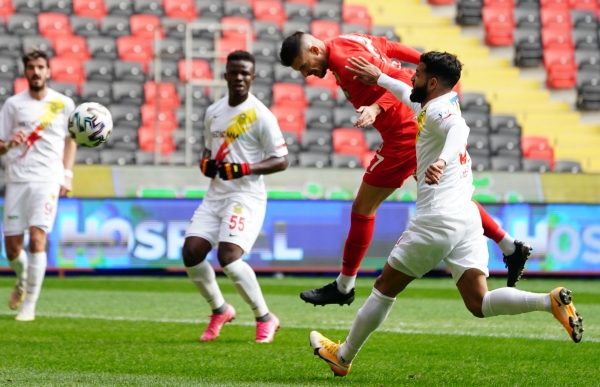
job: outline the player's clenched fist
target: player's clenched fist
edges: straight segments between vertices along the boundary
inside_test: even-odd
[[[430,185],[433,184],[439,184],[440,181],[443,175],[443,171],[446,165],[445,161],[439,158],[437,161],[429,166],[425,172],[425,182]]]
[[[215,178],[217,174],[217,169],[218,167],[217,162],[218,161],[207,158],[203,158],[200,162],[199,166],[200,168],[202,173],[206,176],[210,178]]]
[[[224,180],[230,180],[240,178],[250,174],[250,167],[248,163],[244,163],[240,164],[236,163],[231,163],[225,162],[227,163],[221,163],[218,168],[219,177]]]
[[[10,140],[7,144],[7,148],[11,148],[19,145],[25,143],[26,139],[27,139],[27,135],[25,132],[21,130],[13,135]]]

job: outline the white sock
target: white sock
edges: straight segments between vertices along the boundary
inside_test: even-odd
[[[47,256],[46,252],[31,253],[30,256],[27,271],[26,301],[34,304],[37,302],[44,278],[47,264]]]
[[[516,249],[516,247],[514,243],[515,239],[507,233],[506,233],[504,237],[498,244],[499,248],[500,248],[505,256],[506,256],[510,255],[514,253]]]
[[[261,317],[269,313],[269,311],[265,301],[254,271],[252,269],[247,263],[240,259],[239,259],[223,267],[223,271],[232,282],[245,302],[250,305],[255,317]]]
[[[338,350],[338,359],[344,363],[351,363],[361,348],[370,336],[386,319],[393,306],[395,299],[384,295],[374,288],[371,294],[359,311],[346,340]]]
[[[191,267],[186,267],[187,274],[202,296],[208,303],[212,311],[222,306],[225,302],[225,301],[216,280],[216,276],[213,267],[205,260],[198,265]]]
[[[347,276],[343,274],[340,273],[337,279],[336,280],[337,287],[340,292],[344,294],[348,294],[355,286],[355,284],[356,276]]]
[[[552,313],[550,294],[541,294],[522,291],[514,288],[505,287],[486,292],[484,296],[482,304],[482,312],[485,317],[491,317],[499,315],[512,315],[526,313],[534,311],[544,311]]]
[[[17,278],[17,285],[22,286],[26,284],[27,276],[27,267],[28,265],[26,252],[22,248],[20,253],[17,258],[11,259],[9,257],[9,264],[15,273]]]

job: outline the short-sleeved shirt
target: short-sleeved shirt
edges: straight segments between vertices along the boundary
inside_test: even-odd
[[[68,135],[68,119],[75,107],[72,99],[49,88],[46,96],[41,100],[37,100],[31,97],[28,90],[19,93],[7,99],[0,113],[0,140],[8,143],[14,134],[22,130],[28,135],[26,143],[10,149],[5,156],[6,174],[7,183],[46,182],[55,182],[60,184],[64,183],[64,174],[63,159],[65,139]]]
[[[207,109],[205,116],[205,128],[206,132],[205,147],[211,151],[211,158],[225,162],[254,164],[273,157],[282,157],[288,154],[287,147],[276,118],[266,106],[253,95],[249,94],[248,99],[242,103],[233,107],[229,105],[227,95],[216,102]],[[217,177],[212,180],[205,198],[215,200],[240,196],[250,196],[266,200],[266,191],[262,175],[248,175],[241,178],[225,181]]]

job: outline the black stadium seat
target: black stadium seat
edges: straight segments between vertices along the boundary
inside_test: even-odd
[[[491,129],[493,133],[509,134],[513,134],[519,136],[521,135],[521,128],[518,123],[515,117],[511,115],[492,115],[490,119]]]
[[[80,147],[76,153],[75,160],[76,164],[84,164],[89,165],[98,164],[100,161],[100,152],[96,149],[91,149]]]
[[[288,152],[292,153],[296,153],[300,152],[301,148],[298,138],[298,134],[294,132],[290,132],[282,131],[282,134],[285,140],[287,146]]]
[[[521,170],[521,157],[499,156],[495,156],[491,158],[491,169],[495,171],[505,171],[512,172]]]
[[[522,161],[522,167],[523,171],[530,172],[538,172],[542,173],[550,171],[551,169],[550,163],[547,160],[529,159],[524,158]]]
[[[460,99],[460,106],[462,111],[476,112],[480,112],[485,114],[489,114],[490,110],[490,105],[486,100],[484,94],[480,93],[465,93],[467,92],[461,94]]]
[[[106,10],[109,15],[113,15],[130,16],[133,14],[133,4],[131,0],[104,0]]]
[[[491,134],[490,137],[490,146],[491,150],[494,155],[504,156],[508,156],[521,157],[521,149],[520,136],[515,135],[503,134]]]
[[[132,164],[134,161],[134,153],[129,151],[113,149],[101,149],[100,154],[101,163],[104,164],[119,165],[123,165]]]
[[[313,5],[313,15],[314,19],[325,20],[330,20],[335,21],[339,23],[341,22],[341,8],[339,5],[323,2],[318,2]]]
[[[192,91],[191,89],[192,105],[195,107],[206,107],[210,105],[210,99],[205,87],[196,85],[191,85]],[[177,84],[177,90],[182,107],[186,105],[186,86],[183,84]],[[253,90],[257,85],[252,85]]]
[[[100,81],[109,82],[113,81],[113,61],[108,60],[104,59],[92,59],[84,62],[84,69],[87,81]]]
[[[11,81],[17,77],[17,72],[18,68],[15,59],[10,57],[4,57],[0,56],[0,79],[10,80]]]
[[[385,36],[388,40],[392,41],[399,42],[399,37],[396,35],[394,27],[386,26],[372,26],[372,29],[371,34],[375,36]]]
[[[73,10],[72,9],[72,0],[41,0],[41,6],[42,12],[50,12],[68,14],[66,15],[72,14]]]
[[[491,166],[490,158],[486,156],[471,155],[470,153],[472,164],[472,170],[480,171],[489,170]]]
[[[332,153],[332,137],[330,131],[318,130],[308,130],[303,133],[301,142],[303,150],[309,152],[314,152],[328,154]]]
[[[320,107],[309,107],[304,110],[304,115],[306,127],[310,130],[322,130],[329,131],[333,130],[334,126],[332,110],[330,108]]]
[[[141,83],[131,82],[114,82],[112,85],[112,94],[114,103],[122,104],[121,103],[137,105],[139,106],[143,104],[144,96],[143,86]]]
[[[359,115],[353,107],[336,107],[333,112],[334,120],[334,127],[339,128],[352,128],[358,119]]]
[[[160,0],[133,0],[134,13],[139,14],[151,14],[159,16],[164,16],[164,11]]]
[[[575,50],[575,61],[577,64],[579,70],[589,70],[593,71],[600,72],[600,50]]]
[[[514,65],[521,67],[536,67],[542,63],[543,51],[541,40],[541,35],[539,29],[533,28],[518,28],[513,31],[513,41],[515,49]]]
[[[24,36],[22,39],[22,47],[24,51],[25,51],[34,46],[46,52],[49,57],[54,57],[55,53],[52,47],[52,43],[49,39],[39,36]],[[1,40],[6,39],[3,37]]]
[[[576,105],[578,109],[587,110],[596,110],[600,109],[600,71],[586,70],[577,72],[577,96]]]
[[[141,116],[139,106],[123,104],[118,105],[114,104],[108,106],[108,109],[111,113],[113,119],[113,123],[115,128],[129,128],[137,130],[141,125]]]
[[[471,129],[471,133],[489,133],[490,129],[489,128],[490,125],[489,120],[489,115],[484,113],[478,112],[472,112],[468,111],[461,114],[464,119],[466,123],[469,127]]]
[[[253,84],[251,88],[251,90],[252,94],[256,96],[260,101],[264,103],[267,107],[272,105],[272,88],[269,86],[267,86],[259,84]]]
[[[278,65],[279,66],[275,66],[275,70],[274,72],[275,78],[275,82],[282,82],[295,83],[303,85],[305,84],[305,80],[301,73],[295,70],[290,67],[286,67]]]
[[[10,57],[16,58],[20,58],[23,52],[22,45],[22,39],[17,36],[10,36],[4,35],[0,40],[0,55]]]
[[[142,83],[146,80],[146,76],[144,72],[141,64],[137,62],[114,61],[114,72],[115,80],[120,81],[127,81],[131,82]]]
[[[285,38],[289,36],[298,31],[301,31],[306,33],[310,33],[310,26],[309,22],[301,21],[288,21],[284,23],[282,30],[283,38]]]
[[[73,99],[76,105],[78,104],[80,100],[77,87],[75,84],[66,82],[57,82],[50,80],[48,86],[56,91],[65,95]]]
[[[200,15],[219,19],[224,16],[224,10],[223,1],[213,0],[195,0],[195,4],[198,11]]]
[[[16,14],[27,14],[38,15],[41,11],[41,4],[39,0],[12,0],[13,9]]]
[[[111,103],[111,90],[109,82],[93,81],[84,82],[81,88],[81,96],[82,100],[89,102],[95,102],[99,103],[103,105],[107,105]]]
[[[331,90],[327,88],[315,87],[307,86],[305,89],[305,96],[310,106],[315,107],[321,107],[331,109],[335,106],[335,101],[331,93]]]
[[[4,80],[0,79],[0,103],[5,103],[3,102],[14,94],[13,90],[13,82],[10,80]]]
[[[178,65],[178,61],[174,60],[167,59],[163,59],[160,64],[161,82],[176,82],[179,80]],[[154,61],[149,64],[148,78],[154,80],[155,76]]]
[[[598,23],[596,17],[593,12],[589,11],[581,10],[570,10],[573,27],[576,29],[585,28],[594,30],[598,30]]]
[[[468,146],[468,151],[471,156],[475,155],[489,157],[490,155],[490,142],[489,135],[485,134],[477,133],[473,133],[469,135],[467,142]]]
[[[128,128],[124,127],[112,131],[110,136],[106,142],[106,146],[112,149],[115,149],[133,152],[139,148],[138,141],[138,130],[133,128]]]
[[[167,38],[160,41],[161,57],[167,59],[180,59],[184,57],[184,50],[182,46],[183,43],[181,39]]]
[[[176,40],[182,44],[183,44],[185,37],[185,33],[187,21],[179,18],[175,18],[163,17],[161,20],[167,38],[170,38]]]
[[[370,32],[367,27],[361,24],[349,24],[343,23],[341,27],[342,33],[343,34],[357,33],[362,34],[370,34]]]
[[[226,16],[239,16],[248,18],[253,19],[254,17],[251,5],[247,2],[239,1],[226,1],[224,5],[224,12]]]
[[[557,160],[555,163],[554,168],[554,172],[560,172],[581,173],[582,169],[580,163],[576,161],[562,160]]]
[[[516,8],[513,13],[514,17],[514,21],[517,28],[533,28],[537,29],[541,28],[541,23],[539,9],[527,8]]]
[[[301,167],[310,167],[321,168],[329,166],[330,162],[329,155],[324,153],[306,152],[302,152],[298,154],[298,165]]]
[[[123,36],[127,36],[131,35],[129,19],[127,16],[121,15],[108,15],[102,19],[101,28],[102,35],[111,37],[116,38]]]
[[[282,41],[283,37],[278,25],[274,22],[253,20],[252,23],[254,32],[256,35],[257,41],[259,40],[263,41],[268,40],[276,42]],[[279,51],[279,47],[276,47],[277,55]]]
[[[355,155],[337,154],[333,154],[331,157],[331,166],[338,168],[362,168],[361,161],[359,157]]]
[[[308,4],[298,3],[293,3],[285,2],[284,5],[285,13],[286,11],[287,20],[292,21],[299,21],[308,23],[312,20],[312,16],[310,7]]]
[[[380,146],[382,142],[382,138],[380,133],[376,130],[368,130],[366,131],[365,132],[365,140],[369,150],[372,151],[376,151]]]
[[[257,61],[273,65],[278,62],[278,53],[275,42],[266,40],[264,41],[257,41],[252,44],[252,51]]]
[[[37,17],[33,15],[29,14],[15,14],[8,18],[7,24],[7,28],[8,32],[14,35],[23,36],[29,36],[38,35]]]
[[[590,49],[597,50],[599,49],[598,36],[598,31],[585,28],[580,28],[572,30],[572,39],[576,49]]]
[[[179,128],[185,128],[187,118],[189,117],[192,125],[192,129],[200,130],[204,129],[204,117],[205,109],[193,109],[192,113],[188,115],[184,107],[183,107],[175,110],[175,114],[178,124]]]
[[[87,40],[87,44],[90,55],[94,58],[113,59],[113,60],[117,59],[117,51],[115,38],[107,37],[88,37]]]
[[[74,35],[77,35],[86,37],[95,36],[99,36],[100,32],[96,18],[87,17],[71,16],[70,19],[70,24]]]
[[[482,12],[483,4],[482,0],[458,0],[457,3],[456,15],[455,20],[457,24],[464,26],[475,25],[479,25],[482,20]]]

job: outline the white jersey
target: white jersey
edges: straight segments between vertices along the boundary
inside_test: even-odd
[[[68,118],[75,107],[72,99],[49,88],[46,96],[39,101],[31,97],[28,89],[7,99],[0,113],[0,140],[8,142],[14,134],[22,130],[28,135],[27,141],[23,144],[10,149],[5,155],[6,175],[7,183],[46,182],[52,182],[63,184],[64,178],[63,156],[65,143],[65,139],[68,135]]]
[[[226,162],[255,164],[272,157],[282,157],[288,154],[287,147],[276,118],[268,108],[253,95],[249,94],[248,99],[239,105],[233,107],[228,104],[228,94],[207,108],[205,116],[205,128],[206,132],[205,147],[211,151],[211,158]],[[266,191],[262,175],[248,175],[241,178],[225,181],[216,176],[211,182],[205,199],[216,200],[242,195],[243,196],[249,195],[260,199],[266,199]]]
[[[412,90],[409,86],[382,73],[377,83],[389,90],[399,99],[415,112],[418,125],[418,131],[416,141],[417,171],[417,201],[416,205],[418,210],[433,210],[457,208],[461,208],[470,202],[474,189],[472,184],[471,159],[466,149],[466,142],[457,156],[452,159],[448,160],[439,184],[428,185],[425,181],[425,172],[429,166],[437,161],[441,156],[449,129],[455,126],[467,126],[461,115],[458,99],[458,95],[453,91],[429,101],[423,108],[420,103],[410,102],[410,95]]]

